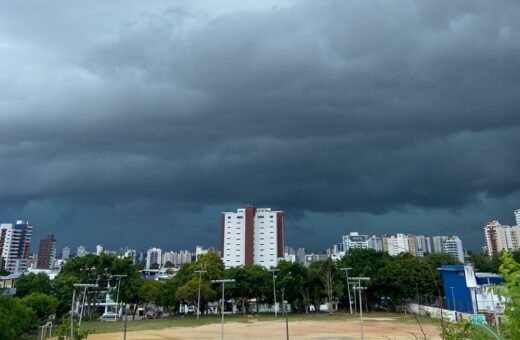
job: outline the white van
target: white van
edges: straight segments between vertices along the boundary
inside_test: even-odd
[[[117,314],[113,312],[106,312],[100,317],[100,321],[117,321]]]

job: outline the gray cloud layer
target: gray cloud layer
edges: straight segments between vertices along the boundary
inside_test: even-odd
[[[128,1],[102,6],[56,2],[55,6],[7,2],[0,15],[0,185],[2,219],[25,215],[47,232],[54,231],[64,243],[99,242],[112,245],[161,243],[164,247],[218,242],[218,210],[251,202],[289,211],[288,237],[293,244],[328,246],[308,232],[319,223],[322,231],[339,239],[342,232],[368,227],[371,232],[398,232],[403,224],[408,231],[435,234],[448,231],[459,234],[468,246],[478,247],[483,218],[510,218],[511,209],[520,207],[520,113],[520,5],[515,1],[293,1],[245,5],[241,2],[156,2],[150,7]],[[482,217],[490,202],[499,210]],[[431,224],[432,214],[438,218],[441,225]],[[394,221],[391,228],[383,228],[387,221]],[[106,241],[95,234],[104,231]],[[311,216],[322,216],[318,223]]]

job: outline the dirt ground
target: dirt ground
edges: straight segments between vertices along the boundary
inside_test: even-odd
[[[337,321],[333,320],[327,321],[305,320],[307,321],[292,321],[289,325],[289,333],[290,339],[296,339],[343,340],[360,339],[360,321]],[[247,323],[237,322],[225,323],[224,336],[227,340],[257,339],[285,339],[285,323],[281,320],[275,321],[254,321]],[[221,324],[212,324],[195,327],[169,328],[158,330],[127,332],[127,340],[170,339],[174,340],[181,339],[220,339],[221,333]],[[424,339],[419,326],[416,324],[391,321],[391,317],[378,319],[373,318],[364,322],[364,329],[365,339]],[[123,333],[107,333],[89,335],[88,340],[108,340],[123,339]],[[439,339],[438,330],[434,325],[427,324],[422,326],[428,339]]]

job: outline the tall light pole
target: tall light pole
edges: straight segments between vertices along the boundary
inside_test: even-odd
[[[200,306],[201,288],[201,275],[202,273],[206,273],[208,271],[200,270],[196,270],[198,271],[194,271],[194,272],[199,274],[199,278],[198,293],[197,313],[197,319],[199,319],[200,311]]]
[[[222,296],[221,315],[221,340],[224,340],[224,313],[225,293],[225,283],[231,283],[235,282],[235,279],[223,279],[219,280],[213,280],[210,282],[215,283],[221,283],[222,285]]]
[[[73,291],[71,307],[70,316],[71,321],[70,322],[70,340],[73,340],[74,336],[73,318],[74,308],[75,298],[75,294],[76,292],[74,287],[73,286]]]
[[[275,278],[276,280],[275,272],[280,270],[275,268],[273,269],[269,269],[268,271],[272,272],[273,278],[273,290],[274,302],[274,306],[275,318],[277,318],[277,312],[276,295],[276,283]]]
[[[117,277],[118,279],[118,284],[116,298],[116,317],[119,318],[119,294],[120,288],[121,278],[125,278],[128,276],[126,275],[112,275],[112,277]]]
[[[85,300],[86,296],[87,288],[96,288],[99,286],[96,284],[82,284],[77,283],[73,284],[74,288],[84,288],[83,298],[82,300],[81,309],[79,317],[78,328],[78,332],[81,325],[82,317],[84,309]],[[75,294],[75,289],[74,292]]]
[[[343,267],[345,268],[340,268],[340,270],[345,271],[346,275],[347,285],[348,296],[349,306],[350,313],[352,316],[352,304],[350,290],[349,280],[348,271],[352,269],[351,267]]]
[[[454,293],[454,287],[450,286],[452,287],[448,287],[451,289],[452,295],[453,306],[453,310],[456,311],[456,307]]]
[[[282,287],[281,292],[282,290],[282,308],[283,306],[282,313],[286,314],[285,315],[286,333],[286,340],[289,340],[289,336],[288,321],[288,316],[287,305],[285,302],[284,294],[285,290],[285,287]]]
[[[358,281],[358,286],[353,289],[357,289],[359,293],[359,303],[360,319],[361,339],[362,340],[364,340],[364,328],[362,312],[362,290],[364,290],[367,288],[361,286],[361,281],[368,281],[371,279],[368,277],[353,277],[352,280]]]

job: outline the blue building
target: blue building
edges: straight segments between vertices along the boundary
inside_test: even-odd
[[[446,309],[467,313],[476,314],[483,309],[490,311],[496,309],[503,308],[503,303],[498,296],[488,289],[488,285],[497,285],[501,284],[505,281],[496,274],[488,273],[475,273],[472,266],[454,265],[444,265],[438,269],[441,273],[445,296],[444,303]],[[487,300],[493,301],[491,305]],[[488,302],[484,308],[485,302]]]

